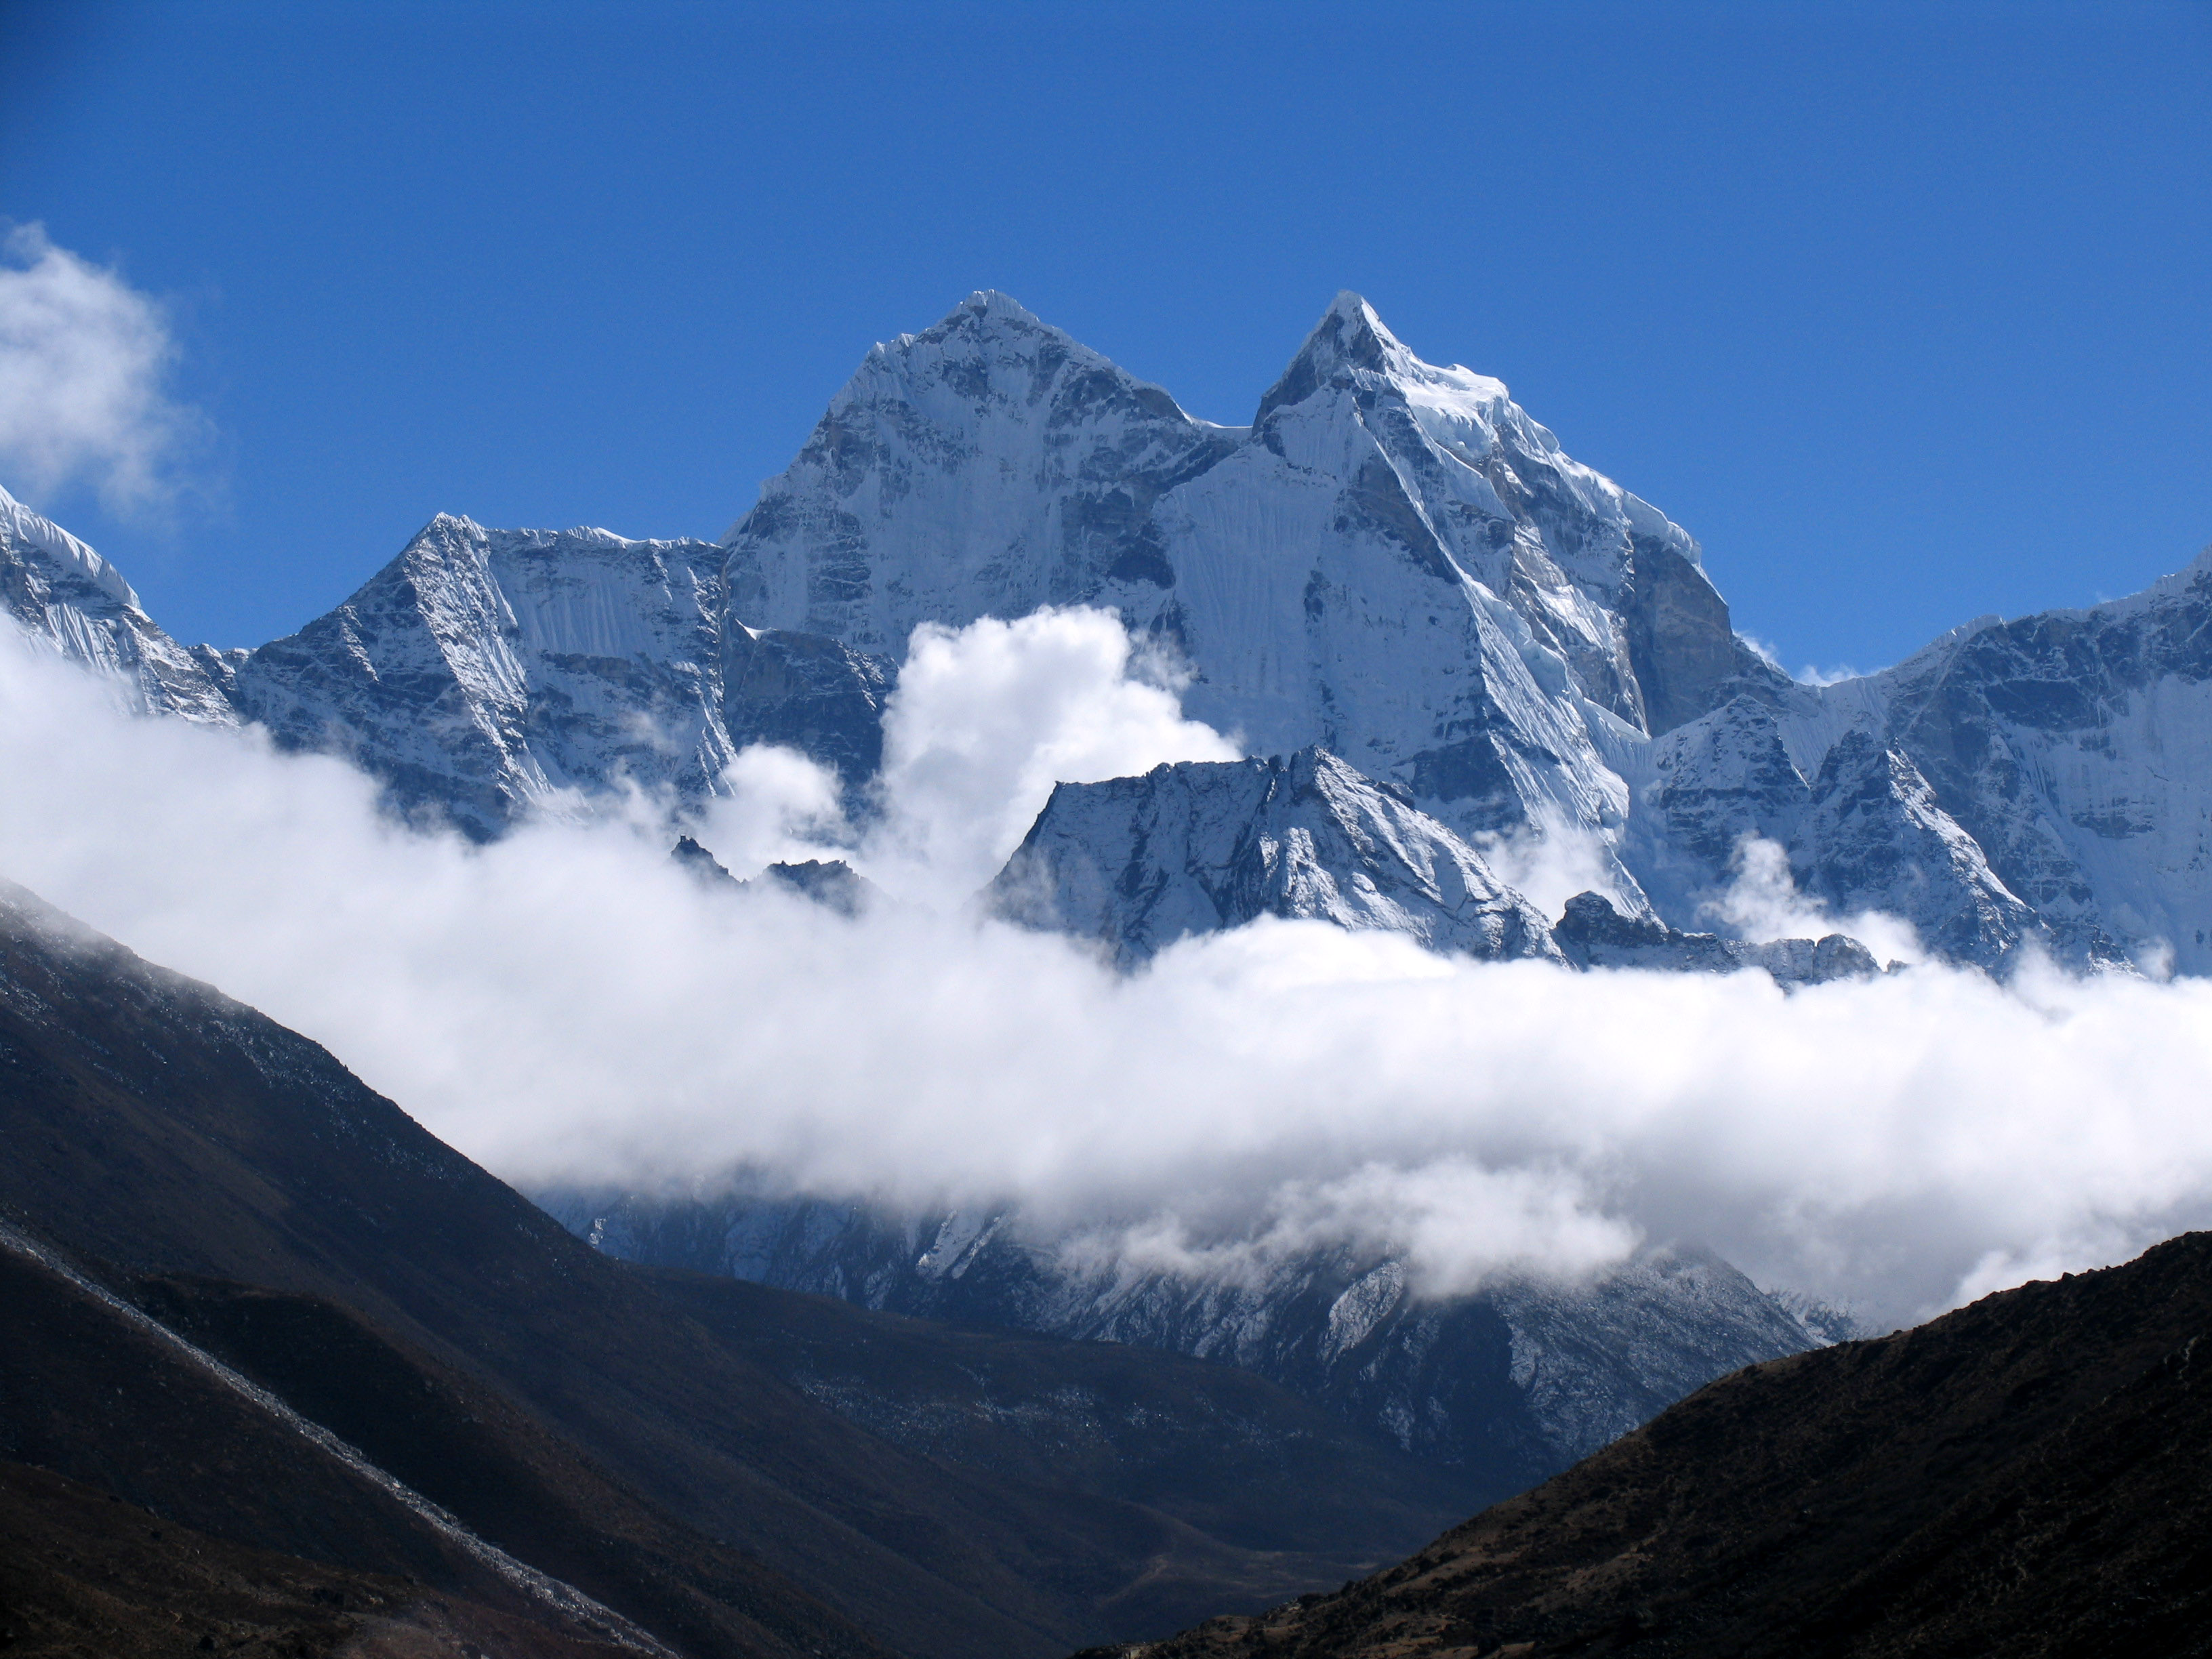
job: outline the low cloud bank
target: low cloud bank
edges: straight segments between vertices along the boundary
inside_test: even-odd
[[[1702,1240],[1755,1273],[1900,1321],[2018,1279],[2118,1259],[2212,1208],[2212,983],[2026,974],[2009,987],[1940,968],[1783,994],[1761,975],[1576,975],[1540,963],[1475,964],[1316,923],[1270,923],[1172,948],[1141,975],[1119,978],[1069,942],[915,903],[848,921],[774,890],[714,895],[672,863],[658,811],[635,800],[590,823],[539,823],[487,848],[400,830],[377,815],[372,783],[336,760],[276,755],[252,737],[118,715],[85,675],[5,642],[0,668],[0,871],[157,961],[209,980],[320,1041],[430,1127],[512,1180],[690,1183],[747,1166],[809,1189],[911,1203],[1017,1201],[1042,1224],[1112,1236],[1164,1259],[1333,1238],[1406,1251],[1417,1285],[1442,1294],[1506,1271],[1589,1272],[1644,1240]],[[975,885],[1013,842],[1059,767],[1124,770],[1230,748],[1180,718],[1170,685],[1129,678],[1127,652],[1063,617],[925,638],[896,720],[879,872],[927,899]],[[793,757],[757,754],[714,822],[751,838],[715,846],[734,865],[815,845],[831,807],[817,774]]]

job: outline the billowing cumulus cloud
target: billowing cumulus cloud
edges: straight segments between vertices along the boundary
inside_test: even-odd
[[[0,242],[0,474],[12,491],[35,499],[79,483],[89,483],[112,510],[130,512],[160,507],[174,495],[177,461],[199,435],[201,417],[168,398],[164,384],[175,355],[167,316],[159,303],[130,286],[119,275],[53,244],[38,223],[13,228]]]
[[[917,629],[884,720],[884,792],[888,811],[872,846],[873,873],[893,890],[957,902],[991,879],[1035,819],[1055,781],[1087,782],[1139,773],[1164,762],[1234,760],[1241,751],[1212,728],[1184,719],[1167,665],[1133,657],[1132,642],[1115,616],[1102,610],[1047,608],[1014,623],[987,618],[957,630],[931,624]]]
[[[1402,939],[1279,921],[1174,947],[1141,974],[1118,977],[1082,949],[933,903],[895,903],[850,921],[776,892],[709,893],[669,862],[666,830],[638,802],[588,823],[538,823],[488,848],[401,830],[377,817],[370,783],[335,760],[277,756],[248,736],[120,716],[73,670],[0,648],[0,871],[155,959],[207,979],[319,1039],[441,1135],[515,1181],[698,1182],[750,1168],[811,1190],[912,1203],[1017,1201],[1042,1224],[1159,1261],[1208,1261],[1330,1237],[1405,1252],[1417,1287],[1443,1294],[1504,1272],[1589,1272],[1645,1240],[1699,1239],[1759,1275],[1903,1318],[2021,1277],[2115,1259],[2204,1214],[2212,1194],[2212,983],[2027,974],[2010,986],[1936,967],[1784,995],[1761,975],[1577,975],[1541,963],[1481,964],[1427,955]],[[1064,764],[1131,769],[1222,742],[1188,729],[1167,687],[1128,679],[1126,657],[1064,618],[930,636],[884,810],[901,836],[876,868],[932,899],[990,873]],[[763,753],[744,772],[747,860],[813,845],[830,799],[802,761]]]

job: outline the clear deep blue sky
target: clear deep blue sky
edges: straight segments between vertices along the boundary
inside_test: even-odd
[[[1693,530],[1739,623],[1800,664],[1879,665],[1978,612],[2018,613],[2133,591],[2212,541],[2212,9],[2200,0],[2088,5],[1654,4],[890,6],[27,4],[0,5],[0,210],[167,300],[185,348],[176,388],[212,420],[208,495],[164,525],[112,520],[87,494],[38,502],[116,557],[172,631],[224,644],[258,643],[336,604],[440,509],[500,526],[600,524],[630,535],[720,535],[788,458],[872,341],[928,325],[973,288],[999,287],[1212,420],[1241,423],[1338,288],[1358,289],[1420,355],[1498,374],[1566,447]]]

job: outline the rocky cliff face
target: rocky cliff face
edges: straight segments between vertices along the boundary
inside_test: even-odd
[[[1164,765],[1139,778],[1058,787],[1027,838],[986,894],[1004,915],[1109,944],[1124,965],[1143,959],[1180,938],[1237,927],[1262,915],[1325,920],[1353,929],[1404,933],[1431,949],[1486,958],[1558,957],[1546,920],[1492,874],[1474,848],[1412,806],[1403,790],[1376,785],[1324,750],[1307,748],[1285,759]]]

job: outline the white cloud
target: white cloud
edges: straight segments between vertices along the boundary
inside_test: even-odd
[[[1538,963],[1480,965],[1427,955],[1401,938],[1279,921],[1178,945],[1127,978],[1063,940],[910,905],[850,921],[773,892],[711,898],[667,860],[666,839],[632,817],[528,829],[489,848],[399,830],[375,816],[372,786],[335,760],[276,756],[249,736],[117,715],[82,674],[0,649],[0,871],[155,959],[209,980],[319,1039],[438,1133],[514,1180],[657,1181],[755,1168],[815,1190],[919,1202],[1016,1200],[1053,1226],[1147,1237],[1186,1251],[1332,1235],[1407,1249],[1416,1279],[1437,1291],[1517,1267],[1585,1272],[1637,1239],[1701,1239],[1754,1273],[1899,1320],[2024,1274],[2114,1260],[2212,1209],[2212,984],[2026,972],[2009,985],[1940,968],[1783,994],[1760,975],[1576,975]],[[893,811],[969,812],[993,829],[969,840],[943,821],[921,841],[966,869],[1000,841],[1082,732],[1191,738],[1155,705],[1085,670],[1106,708],[1032,719],[1039,675],[999,660],[1010,633],[920,683],[939,713],[908,753],[949,757]],[[763,766],[759,822],[770,839],[808,806],[805,777]],[[1000,708],[950,666],[965,659],[1018,707]]]
[[[706,846],[733,872],[745,877],[778,860],[846,856],[854,835],[841,810],[839,784],[835,774],[794,750],[757,744],[739,752],[726,775],[732,793],[713,799],[696,817],[695,830]]]
[[[157,301],[133,289],[114,270],[94,264],[51,242],[41,225],[14,227],[0,242],[0,465],[15,493],[37,498],[79,483],[90,483],[110,509],[129,513],[162,506],[176,493],[176,465],[201,434],[201,417],[167,397],[164,382],[177,355],[166,314]]]
[[[1913,927],[1901,917],[1869,909],[1839,918],[1831,914],[1825,902],[1797,890],[1786,850],[1771,840],[1753,835],[1743,837],[1735,847],[1730,885],[1700,907],[1702,914],[1722,923],[1734,936],[1753,942],[1819,937],[1841,931],[1865,944],[1880,962],[1916,963],[1924,960],[1927,954]]]
[[[1078,607],[1044,608],[1014,623],[987,618],[957,630],[930,623],[917,629],[884,717],[883,788],[888,809],[866,855],[870,874],[891,890],[943,907],[965,900],[994,875],[1023,838],[1058,782],[1087,782],[1139,773],[1164,762],[1235,760],[1241,751],[1210,727],[1182,718],[1176,688],[1161,682],[1153,665],[1133,661],[1133,644],[1114,612]]]
[[[1493,832],[1476,836],[1478,848],[1497,877],[1526,897],[1547,919],[1556,922],[1564,914],[1567,900],[1589,890],[1606,894],[1626,913],[1637,908],[1620,893],[1620,869],[1601,838],[1572,824],[1539,821],[1505,833]]]
[[[1449,1295],[1510,1273],[1580,1280],[1626,1260],[1641,1240],[1634,1225],[1605,1212],[1584,1177],[1554,1164],[1494,1170],[1449,1155],[1413,1168],[1370,1162],[1331,1179],[1288,1181],[1266,1192],[1257,1209],[1247,1201],[1208,1227],[1194,1223],[1188,1201],[1121,1228],[1074,1233],[1060,1248],[1063,1259],[1079,1270],[1108,1267],[1197,1275],[1216,1282],[1265,1284],[1276,1266],[1317,1249],[1344,1248],[1364,1258],[1398,1257],[1409,1267],[1408,1286],[1415,1295]]]
[[[1838,665],[1825,669],[1808,664],[1793,676],[1799,683],[1816,687],[1823,687],[1865,676],[1866,672],[1847,665]],[[1753,635],[1739,632],[1736,637],[1771,667],[1787,674],[1779,649],[1771,643]]]

